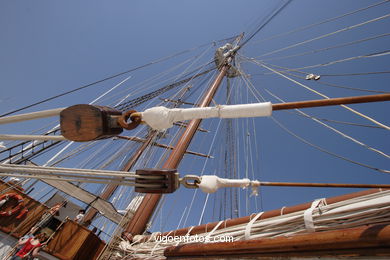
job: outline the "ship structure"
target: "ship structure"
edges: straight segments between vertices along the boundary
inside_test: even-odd
[[[45,233],[46,241],[40,251],[40,259],[103,259],[266,259],[325,258],[385,259],[390,256],[389,121],[388,57],[390,1],[355,3],[340,14],[329,13],[322,19],[263,37],[264,30],[299,5],[294,1],[284,0],[274,4],[250,31],[181,51],[29,105],[25,105],[0,115],[0,258],[9,259],[20,250],[23,237]],[[103,83],[110,86],[95,98],[75,103],[70,97],[66,105],[42,109],[42,104]],[[7,125],[22,125],[15,133],[7,131]]]

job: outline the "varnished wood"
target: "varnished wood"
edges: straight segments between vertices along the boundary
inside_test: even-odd
[[[127,162],[125,166],[122,169],[122,171],[130,171],[130,170],[135,164],[139,158],[152,141],[156,136],[158,132],[156,131],[152,131],[148,137],[143,143],[131,157]],[[118,187],[118,185],[116,184],[111,184],[107,185],[104,191],[100,196],[102,198],[106,200],[109,199]],[[88,226],[96,216],[98,212],[96,209],[92,208],[85,214],[84,221]]]
[[[146,194],[131,220],[125,230],[133,235],[141,234],[146,230],[146,226],[154,212],[154,211],[160,200],[162,195],[160,194]],[[195,119],[191,120],[186,129],[180,138],[174,149],[164,164],[162,168],[171,169],[176,169],[180,162],[191,141],[201,122],[201,119]],[[200,107],[207,107],[210,103],[219,86],[227,72],[229,66],[225,65],[221,70],[219,74],[215,80],[203,97]]]
[[[60,119],[61,133],[66,139],[79,142],[89,141],[107,138],[120,134],[123,130],[120,126],[116,124],[115,118],[122,114],[120,111],[107,107],[82,104],[69,107],[63,110],[60,114]]]
[[[390,94],[379,94],[377,95],[372,95],[352,97],[335,98],[316,100],[303,101],[295,102],[289,102],[276,104],[272,104],[272,108],[274,111],[279,110],[293,109],[302,108],[308,108],[326,106],[332,106],[337,105],[348,104],[365,103],[369,102],[390,101]]]
[[[167,232],[162,233],[161,236],[174,235],[178,236],[193,235],[205,233],[213,229],[218,225],[219,226],[216,230],[228,227],[244,224],[249,222],[257,213],[247,216],[238,218],[228,219],[224,221],[220,226],[219,224],[219,222],[214,222],[201,225],[174,230]],[[281,209],[277,209],[264,212],[258,219],[261,220],[292,213],[305,210],[311,207],[312,202],[307,202],[299,205],[284,207]],[[371,189],[329,198],[325,199],[328,205],[342,201],[359,197],[383,191],[381,189]],[[146,241],[150,238],[147,235],[143,241]]]
[[[388,184],[356,184],[336,183],[312,183],[292,182],[259,182],[261,187],[262,186],[270,186],[291,187],[318,187],[339,188],[379,188],[390,189],[390,185]]]
[[[189,257],[194,256],[211,257],[220,256],[218,257],[265,256],[279,257],[294,256],[368,256],[383,255],[390,256],[390,225],[375,225],[344,229],[293,235],[289,236],[281,236],[273,238],[266,238],[220,243],[202,243],[188,244],[175,247],[170,247],[165,250],[164,255],[168,257]]]

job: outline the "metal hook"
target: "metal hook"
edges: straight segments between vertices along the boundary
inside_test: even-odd
[[[187,188],[194,189],[198,188],[201,181],[201,177],[196,175],[187,175],[180,179],[180,183]]]

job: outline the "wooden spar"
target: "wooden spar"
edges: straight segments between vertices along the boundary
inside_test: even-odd
[[[167,232],[161,234],[161,236],[166,236],[170,235],[177,236],[194,235],[199,234],[206,233],[216,227],[220,222],[213,222],[205,224],[188,228],[184,228]],[[265,219],[296,212],[305,210],[311,207],[311,202],[306,203],[274,210],[264,212],[259,219]],[[350,199],[356,198],[358,197],[376,193],[382,191],[382,189],[371,189],[362,191],[343,195],[329,198],[326,199],[326,204],[331,204]],[[216,230],[229,227],[248,223],[256,214],[254,214],[247,216],[239,218],[229,219],[225,220]],[[146,241],[150,238],[147,236],[141,241]]]
[[[375,225],[344,229],[293,235],[291,236],[281,236],[273,238],[267,238],[237,241],[233,242],[205,243],[197,243],[181,245],[176,247],[169,247],[163,252],[166,257],[197,257],[211,257],[220,256],[236,258],[238,256],[242,257],[259,256],[285,257],[290,256],[338,256],[385,255],[390,256],[390,225]]]
[[[354,184],[334,183],[304,183],[298,182],[300,183],[294,182],[259,182],[260,186],[276,186],[297,187],[320,187],[341,188],[381,188],[390,189],[390,184]]]
[[[157,134],[157,131],[153,131],[141,146],[137,150],[128,161],[124,167],[123,166],[122,171],[128,171],[132,168],[144,151],[148,146]],[[109,199],[118,187],[120,185],[116,184],[109,184],[104,191],[100,196],[101,198],[105,200]],[[86,224],[88,224],[92,222],[92,221],[96,216],[98,212],[95,208],[91,208],[86,214],[83,220]]]
[[[146,230],[146,226],[150,219],[161,198],[162,194],[146,194],[131,220],[125,230],[125,231],[133,235],[141,234]],[[164,164],[162,168],[169,169],[175,169],[179,164],[193,137],[197,130],[201,122],[201,119],[192,119],[170,155],[167,160]],[[215,80],[203,97],[200,107],[207,107],[211,103],[212,99],[229,68],[229,65],[225,64],[221,69],[219,74]]]
[[[325,106],[329,106],[347,104],[365,103],[369,102],[390,101],[390,92],[385,94],[371,95],[353,97],[333,98],[329,99],[313,100],[308,101],[290,102],[284,103],[272,104],[272,110],[274,111],[278,110],[282,110],[302,108],[307,108]]]
[[[138,137],[132,136],[117,136],[117,138],[121,139],[132,140],[130,141],[141,142],[146,142],[147,140],[148,139],[143,139]],[[212,156],[196,152],[190,151],[186,151],[185,153],[194,155],[208,158],[212,158]],[[173,147],[168,145],[157,143],[153,143],[152,145],[163,148],[172,150],[175,148]]]

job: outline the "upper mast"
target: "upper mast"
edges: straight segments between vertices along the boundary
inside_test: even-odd
[[[137,210],[127,226],[125,230],[133,235],[142,234],[145,230],[150,219],[161,198],[162,194],[146,194]],[[170,155],[164,164],[162,168],[167,169],[172,169],[177,168],[181,161],[185,152],[187,149],[202,120],[200,119],[195,119],[190,121],[187,127]],[[220,69],[220,72],[213,83],[203,97],[199,107],[207,107],[211,102],[223,79],[231,66],[230,63],[235,54],[235,51],[231,52]],[[244,35],[240,35],[237,40],[238,43]]]

